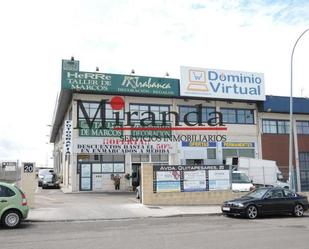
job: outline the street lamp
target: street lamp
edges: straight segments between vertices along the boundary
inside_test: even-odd
[[[293,183],[294,178],[293,177],[293,168],[292,164],[293,158],[293,115],[293,58],[295,49],[298,42],[301,38],[309,29],[306,29],[298,38],[295,43],[292,51],[291,58],[291,67],[290,72],[291,70],[290,87],[290,122],[289,141],[289,177],[290,189],[296,190],[295,189],[295,187]],[[300,183],[298,181],[298,187],[300,186]],[[301,190],[298,188],[298,192],[299,191]]]

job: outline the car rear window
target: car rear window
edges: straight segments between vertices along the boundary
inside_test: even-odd
[[[24,193],[19,187],[15,186],[15,188],[19,191],[21,195],[24,195]]]
[[[50,169],[42,169],[40,170],[39,170],[38,174],[40,175],[44,175],[53,174],[54,172],[54,170]]]

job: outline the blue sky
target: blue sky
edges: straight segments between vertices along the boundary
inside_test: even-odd
[[[61,59],[69,58],[73,55],[79,60],[82,71],[94,71],[97,65],[102,72],[128,74],[133,67],[138,75],[162,76],[168,71],[171,77],[179,78],[181,65],[199,67],[264,73],[266,94],[289,96],[290,70],[290,56],[296,38],[309,26],[309,1],[209,1],[173,0],[135,0],[127,1],[93,0],[83,1],[73,0],[33,1],[12,0],[2,1],[0,11],[1,34],[0,61],[2,73],[0,99],[1,108],[0,139],[0,159],[14,159],[35,161],[39,164],[51,163],[51,146],[47,144],[49,129],[46,125],[51,123],[56,97],[60,89],[60,81]],[[309,60],[309,32],[300,41],[295,52],[294,63],[294,92],[296,96],[309,96],[307,68]]]

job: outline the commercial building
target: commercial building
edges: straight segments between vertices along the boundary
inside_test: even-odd
[[[267,96],[266,101],[262,102],[259,109],[259,113],[262,150],[262,156],[264,159],[275,160],[284,176],[288,179],[289,163],[289,122],[290,124],[289,115],[290,110],[289,105],[289,97],[275,96]],[[309,191],[309,99],[305,98],[293,98],[293,136],[293,159],[295,182],[297,182],[302,191]]]
[[[61,90],[56,107],[51,134],[51,141],[54,145],[54,168],[63,178],[64,186],[71,191],[114,191],[114,180],[116,175],[120,175],[120,190],[129,190],[139,184],[141,163],[152,163],[156,165],[214,165],[223,164],[226,158],[231,156],[274,159],[270,153],[266,152],[262,145],[268,146],[266,133],[262,132],[262,128],[268,118],[273,119],[277,113],[266,111],[268,100],[265,102],[263,74],[183,67],[181,69],[181,80],[166,77],[162,78],[145,76],[110,74],[95,72],[83,72],[79,70],[79,61],[74,60],[68,61],[64,60],[62,64],[62,77]],[[279,160],[279,165],[285,169],[286,165]]]

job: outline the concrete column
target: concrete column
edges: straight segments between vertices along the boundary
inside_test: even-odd
[[[31,162],[31,163],[26,162],[28,163],[23,162],[22,164],[21,173],[21,189],[25,194],[27,199],[28,205],[30,208],[34,208],[35,206],[35,192],[37,184],[37,182],[35,176],[35,163]]]

